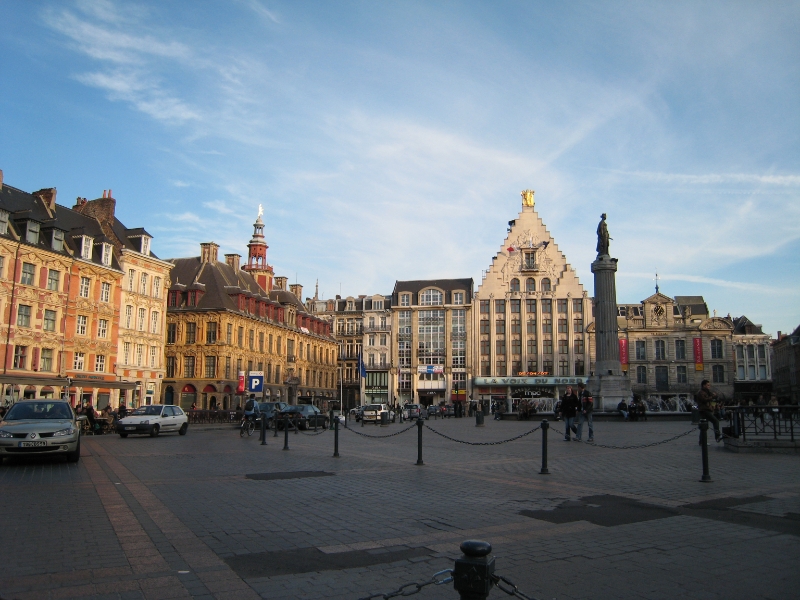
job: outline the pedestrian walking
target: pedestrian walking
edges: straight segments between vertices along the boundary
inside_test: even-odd
[[[580,441],[582,439],[583,425],[585,420],[588,424],[588,442],[593,442],[593,398],[591,392],[587,390],[584,383],[580,382],[578,385],[578,394],[581,406],[578,416],[578,422],[576,438]]]
[[[704,379],[701,383],[701,388],[698,392],[695,397],[699,410],[700,417],[707,420],[713,427],[715,435],[715,439],[718,443],[722,438],[719,425],[719,421],[714,414],[714,404],[717,400],[718,394],[711,390],[710,382]]]
[[[573,391],[572,386],[567,386],[565,393],[561,400],[561,405],[560,409],[565,422],[565,441],[571,441],[571,431],[578,435],[578,431],[575,425],[575,417],[580,408],[580,402],[577,396]]]

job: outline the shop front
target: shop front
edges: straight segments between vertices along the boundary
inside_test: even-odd
[[[533,406],[537,412],[552,412],[554,403],[564,392],[567,386],[577,387],[578,383],[587,383],[588,377],[474,377],[473,382],[473,399],[479,402],[485,412],[493,407],[504,412],[517,412],[522,400]]]

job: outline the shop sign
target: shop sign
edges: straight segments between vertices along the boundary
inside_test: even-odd
[[[474,386],[513,386],[518,385],[533,386],[540,385],[549,386],[570,384],[575,385],[588,382],[588,377],[476,377],[474,380]]]
[[[428,374],[442,374],[444,367],[441,365],[418,365],[417,370],[419,374],[427,373]]]
[[[553,390],[549,388],[521,387],[512,387],[511,395],[515,398],[539,398],[544,397],[549,398],[553,398]]]

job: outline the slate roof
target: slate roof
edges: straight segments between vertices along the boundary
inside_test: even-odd
[[[675,301],[681,308],[682,313],[685,307],[689,307],[692,315],[709,315],[707,304],[702,296],[676,296]]]
[[[733,319],[734,327],[734,335],[763,334],[762,327],[761,325],[757,325],[753,323],[745,316],[741,316]]]
[[[450,304],[452,299],[451,296],[453,291],[465,291],[467,296],[464,300],[468,303],[471,302],[474,285],[473,278],[464,278],[462,279],[442,279],[424,280],[396,281],[392,296],[392,301],[394,306],[399,306],[399,293],[404,292],[411,292],[414,296],[412,304],[418,304],[417,299],[419,292],[430,287],[435,287],[441,289],[445,292],[445,304]]]
[[[185,258],[167,259],[174,265],[170,273],[170,278],[173,283],[171,289],[202,289],[198,284],[203,285],[205,291],[195,307],[186,307],[186,310],[218,310],[223,309],[239,312],[237,301],[230,294],[241,291],[268,302],[270,298],[249,273],[240,269],[235,271],[228,263],[218,262],[212,262],[202,263],[199,256]],[[179,308],[170,308],[170,310],[182,310]]]

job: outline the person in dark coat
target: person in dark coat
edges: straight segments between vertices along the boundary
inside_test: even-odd
[[[560,409],[565,422],[565,441],[571,441],[571,436],[570,431],[574,432],[577,437],[577,428],[575,425],[575,418],[577,413],[580,408],[580,402],[577,396],[574,392],[571,386],[567,386],[565,393],[562,397]]]

